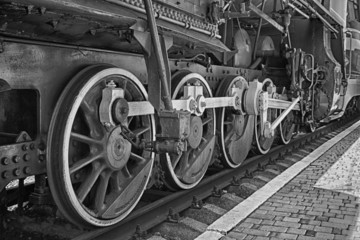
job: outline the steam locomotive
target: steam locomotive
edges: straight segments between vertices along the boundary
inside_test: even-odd
[[[192,188],[198,184],[212,164],[219,163],[228,168],[239,168],[250,152],[267,153],[275,141],[288,144],[301,126],[313,132],[318,125],[342,117],[348,108],[359,109],[360,81],[360,25],[358,0],[175,0],[1,0],[0,5],[0,197],[2,206],[9,200],[9,182],[19,179],[19,190],[24,189],[24,178],[35,175],[35,184],[28,200],[33,204],[47,204],[51,195],[59,210],[69,221],[84,227],[112,225],[120,221],[134,209],[146,189],[164,186],[173,191]]]

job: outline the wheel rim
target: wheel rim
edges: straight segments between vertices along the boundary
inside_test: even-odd
[[[173,154],[161,154],[161,164],[165,172],[164,181],[167,187],[172,190],[181,189],[188,189],[192,188],[198,184],[204,176],[212,156],[215,144],[215,109],[206,109],[203,115],[197,118],[194,122],[199,122],[201,119],[202,127],[202,137],[198,147],[194,148],[189,144],[187,151],[180,154],[181,155]],[[212,97],[211,89],[204,78],[200,75],[195,73],[182,72],[174,75],[172,82],[173,89],[172,90],[172,98],[177,99],[181,97],[183,93],[183,89],[186,84],[198,82],[203,86],[204,97]],[[195,114],[190,117],[194,118]]]
[[[291,141],[295,128],[294,120],[294,116],[292,112],[290,112],[281,123],[279,126],[281,140],[283,144],[287,144]],[[280,115],[282,111],[281,110],[279,115]]]
[[[129,101],[139,101],[147,99],[147,94],[140,81],[133,75],[125,70],[104,66],[91,66],[80,72],[68,85],[63,92],[54,111],[49,131],[48,152],[49,157],[47,163],[49,184],[55,201],[63,215],[75,224],[87,227],[92,226],[107,226],[117,223],[127,216],[136,205],[145,189],[150,176],[154,157],[153,153],[132,147],[129,141],[120,136],[121,128],[117,126],[107,129],[100,124],[98,109],[101,99],[101,91],[106,85],[106,81],[113,80],[117,85],[125,90],[125,99]],[[153,116],[134,116],[127,119],[127,127],[131,130],[138,129],[137,133],[140,138],[151,142],[155,137]]]
[[[254,130],[254,116],[250,115],[243,115],[235,110],[231,107],[226,108],[217,109],[217,130],[220,132],[219,141],[222,153],[221,159],[224,165],[231,168],[235,168],[241,165],[241,164],[245,159],[251,149]],[[235,86],[245,91],[248,87],[246,80],[241,77],[231,77],[222,81],[218,89],[216,96],[220,97],[231,96],[231,88]]]
[[[274,141],[276,133],[273,137],[267,138],[266,138],[260,134],[261,132],[261,126],[260,115],[254,117],[254,127],[255,131],[254,135],[255,141],[256,151],[262,154],[266,154],[270,149]],[[269,121],[271,122],[276,119],[276,109],[271,109],[269,108],[267,113]],[[263,91],[267,91],[266,90],[269,85],[273,85],[273,82],[269,79],[265,79],[263,83]]]

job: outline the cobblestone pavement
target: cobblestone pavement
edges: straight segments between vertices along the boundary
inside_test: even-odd
[[[357,128],[308,167],[287,184],[279,191],[271,197],[248,217],[239,224],[230,232],[225,237],[221,238],[222,240],[263,239],[323,239],[360,240],[360,227],[355,225],[358,217],[358,199],[354,196],[339,192],[315,188],[314,186],[318,180],[344,153],[360,136],[360,128]]]

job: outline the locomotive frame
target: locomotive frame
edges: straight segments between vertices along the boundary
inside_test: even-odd
[[[341,117],[349,107],[358,108],[360,91],[356,66],[359,28],[350,27],[347,12],[359,15],[356,1],[349,1],[349,9],[358,11],[347,11],[347,2],[304,0],[271,1],[270,5],[263,1],[218,1],[202,0],[195,4],[190,1],[110,0],[92,2],[81,0],[23,0],[9,1],[5,0],[0,3],[0,38],[1,42],[0,75],[0,146],[1,172],[0,189],[6,203],[6,186],[11,180],[20,179],[20,187],[25,177],[35,175],[35,187],[29,201],[35,204],[45,204],[49,197],[47,179],[54,201],[63,215],[73,223],[83,226],[108,226],[120,221],[132,211],[146,188],[163,184],[171,190],[188,189],[199,183],[217,155],[224,167],[238,168],[251,150],[264,154],[268,152],[277,136],[283,144],[288,144],[300,125],[313,130],[318,125]]]

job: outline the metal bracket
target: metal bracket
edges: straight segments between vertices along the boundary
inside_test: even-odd
[[[32,141],[28,134],[25,132],[21,132],[15,139],[16,143],[8,145],[0,146],[0,166],[1,170],[0,181],[0,192],[11,180],[24,178],[29,176],[38,174],[45,173],[46,169],[45,159],[43,155],[39,155],[38,148],[36,147],[40,144],[36,141]]]
[[[113,119],[112,114],[112,107],[115,100],[120,98],[124,99],[124,90],[120,88],[116,88],[116,84],[112,81],[107,84],[107,87],[102,90],[102,99],[99,108],[99,113],[100,121],[105,127],[109,127],[114,126],[116,125]]]

